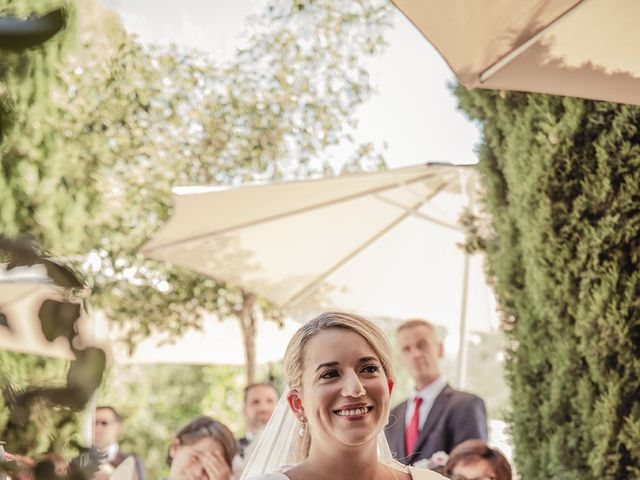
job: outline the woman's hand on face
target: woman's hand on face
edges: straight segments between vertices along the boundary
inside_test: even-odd
[[[210,453],[203,453],[198,456],[201,463],[210,480],[230,480],[233,478],[231,469],[225,460],[221,452],[217,451]]]

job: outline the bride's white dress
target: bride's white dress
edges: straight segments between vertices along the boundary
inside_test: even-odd
[[[407,467],[407,470],[413,480],[444,480],[445,478],[437,473],[423,468],[419,468]],[[269,473],[251,477],[249,480],[288,480],[288,478],[285,474],[281,473]]]

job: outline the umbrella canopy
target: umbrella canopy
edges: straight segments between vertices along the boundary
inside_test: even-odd
[[[208,315],[204,320],[202,329],[190,329],[178,338],[173,339],[161,334],[152,335],[136,344],[135,350],[130,354],[123,343],[115,339],[114,331],[98,333],[101,337],[109,340],[112,362],[120,364],[179,364],[202,365],[245,365],[244,345],[238,321],[232,318],[221,320]],[[271,321],[259,321],[256,342],[256,364],[264,364],[281,360],[289,340],[301,324],[286,318],[282,327]]]
[[[640,57],[637,53],[637,47],[640,43],[640,29],[636,26],[640,13],[640,1],[630,0],[392,0],[395,4],[435,47],[443,56],[462,84],[469,88],[487,88],[546,93],[633,104],[640,104]]]
[[[396,319],[423,317],[457,332],[462,319],[462,330],[491,330],[496,324],[493,299],[484,279],[481,258],[469,258],[460,247],[465,236],[458,222],[460,214],[469,203],[475,177],[473,168],[438,165],[422,165],[383,172],[335,177],[317,180],[234,187],[188,187],[174,189],[175,211],[169,222],[142,250],[146,255],[173,263],[239,286],[267,298],[290,313],[339,309]]]

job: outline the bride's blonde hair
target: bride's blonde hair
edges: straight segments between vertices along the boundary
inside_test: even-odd
[[[285,376],[289,389],[302,393],[302,376],[305,365],[305,348],[307,344],[314,336],[323,331],[333,329],[342,329],[353,332],[361,336],[370,346],[380,361],[387,378],[391,380],[395,378],[391,361],[392,357],[390,345],[384,333],[373,323],[364,317],[350,313],[336,312],[328,312],[322,314],[305,324],[294,334],[287,347],[284,359]],[[304,434],[298,439],[296,448],[294,448],[294,457],[289,460],[293,463],[297,463],[307,458],[309,451],[311,440],[308,428],[304,428]]]

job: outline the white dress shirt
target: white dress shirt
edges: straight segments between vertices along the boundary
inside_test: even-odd
[[[415,407],[414,399],[419,396],[422,400],[419,411],[419,425],[421,430],[432,407],[438,395],[440,394],[447,384],[446,380],[441,376],[420,390],[419,391],[414,389],[414,391],[407,401],[407,407],[405,417],[405,426],[409,425],[410,421],[413,416]]]

